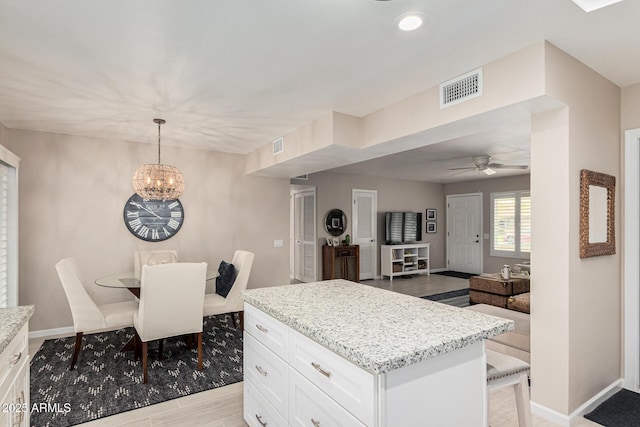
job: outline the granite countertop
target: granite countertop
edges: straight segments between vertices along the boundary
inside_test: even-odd
[[[0,309],[0,353],[2,353],[16,335],[33,314],[35,311],[35,305],[25,305],[27,306],[22,306]]]
[[[371,373],[383,373],[455,350],[514,329],[513,321],[368,286],[344,280],[327,281],[247,290],[243,295],[244,300]]]

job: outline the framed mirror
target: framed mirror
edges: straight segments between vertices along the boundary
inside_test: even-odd
[[[325,218],[325,230],[332,236],[339,236],[343,234],[346,229],[347,223],[347,219],[345,214],[342,210],[338,209],[331,209],[327,214]]]
[[[580,258],[608,255],[615,255],[615,184],[616,180],[614,176],[582,169],[580,183]]]

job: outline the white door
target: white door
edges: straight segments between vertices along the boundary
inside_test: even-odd
[[[352,216],[353,220],[352,231],[352,243],[360,246],[360,280],[375,278],[376,274],[377,258],[377,246],[376,239],[377,225],[376,221],[377,207],[377,191],[373,190],[357,190],[352,190],[353,205]]]
[[[449,270],[477,274],[482,273],[482,246],[483,242],[482,235],[482,193],[475,194],[455,195],[447,196],[447,264]]]
[[[293,194],[294,199],[293,220],[294,243],[293,247],[294,253],[293,277],[297,280],[305,282],[311,282],[316,280],[316,225],[315,221],[316,215],[316,195],[314,189],[300,191]]]

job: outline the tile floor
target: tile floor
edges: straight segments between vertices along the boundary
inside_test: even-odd
[[[134,427],[141,426],[184,426],[243,427],[247,426],[243,419],[243,383],[238,383],[131,411],[83,424],[83,426],[107,426],[111,427],[120,426]],[[391,282],[387,280],[368,280],[361,283],[380,288],[415,296],[423,296],[465,288],[468,281],[439,275],[433,274],[407,278],[397,277]],[[490,427],[514,427],[518,425],[515,398],[511,387],[493,391],[490,396]],[[532,414],[533,427],[557,427],[558,425]],[[580,417],[573,427],[587,427],[600,425]],[[43,342],[43,338],[30,340],[30,354],[34,354]]]

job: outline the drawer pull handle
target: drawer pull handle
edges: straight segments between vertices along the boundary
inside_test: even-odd
[[[262,420],[262,416],[260,416],[256,414],[255,416],[258,421],[259,422],[261,426],[266,427],[268,423],[267,422],[263,422]]]
[[[312,362],[311,363],[312,367],[314,368],[323,375],[330,379],[331,376],[331,372],[324,370],[318,363]]]
[[[19,353],[14,355],[10,361],[9,363],[13,365],[17,364],[20,359],[21,359],[22,353],[23,352],[19,352]]]
[[[269,374],[259,366],[257,364],[255,367],[258,372],[262,375],[266,377]]]
[[[256,324],[256,328],[262,332],[265,333],[269,332],[267,331],[269,330],[265,328],[259,324]]]
[[[316,427],[320,427],[321,422],[316,420],[312,418],[311,419],[312,424]]]

